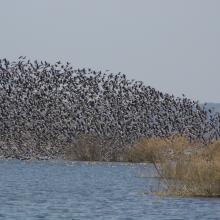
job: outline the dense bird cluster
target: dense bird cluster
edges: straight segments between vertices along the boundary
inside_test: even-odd
[[[73,141],[77,137],[81,135],[92,135],[103,140],[111,140],[111,143],[105,151],[110,152],[120,149],[123,149],[143,137],[168,137],[175,134],[180,134],[185,135],[191,139],[199,139],[206,143],[210,142],[220,137],[220,117],[218,113],[213,114],[211,110],[207,110],[197,102],[192,101],[184,96],[180,98],[158,91],[151,87],[145,85],[140,81],[128,80],[125,75],[120,73],[114,74],[107,72],[99,72],[88,69],[80,69],[74,70],[69,63],[63,64],[59,61],[53,65],[49,63],[36,61],[32,62],[24,57],[20,57],[17,62],[10,62],[5,59],[0,60],[0,149],[2,157],[16,157],[20,158],[39,157],[45,157],[55,158],[63,153],[63,147]]]

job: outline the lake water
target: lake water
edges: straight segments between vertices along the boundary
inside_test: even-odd
[[[191,198],[169,197],[160,197],[153,194],[147,194],[145,193],[154,190],[158,183],[158,179],[153,177],[154,171],[151,165],[112,163],[101,163],[71,162],[39,161],[33,162],[15,161],[8,161],[4,160],[0,162],[0,218],[5,220],[12,219],[20,220],[49,219],[54,220],[58,219],[73,220],[84,219],[88,220],[111,219],[120,219],[124,220],[135,219],[170,219],[220,219],[220,198]]]

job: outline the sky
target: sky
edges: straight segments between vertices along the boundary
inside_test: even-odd
[[[190,98],[204,102],[220,102],[220,0],[214,0],[18,0],[0,0],[1,5],[0,20],[0,58],[6,58],[10,60],[16,60],[20,55],[24,55],[31,59],[46,60],[53,63],[58,60],[71,62],[73,68],[91,68],[104,71],[109,70],[114,73],[123,72],[130,79],[142,80],[145,84],[153,87],[161,91],[180,96],[184,93]]]

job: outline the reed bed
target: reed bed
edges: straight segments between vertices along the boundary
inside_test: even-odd
[[[127,155],[125,150],[113,139],[115,138],[97,137],[96,135],[86,134],[79,134],[71,143],[67,144],[64,148],[64,159],[69,160],[90,161],[126,161],[125,155]]]
[[[174,137],[164,139],[158,138],[144,139],[135,145],[129,152],[129,161],[136,162],[145,162],[147,161],[153,163],[157,171],[157,172],[165,186],[165,193],[168,194],[184,196],[205,196],[209,197],[216,196],[214,197],[220,196],[220,140],[208,145],[204,145],[198,142],[191,142],[186,138],[182,136],[172,136]]]

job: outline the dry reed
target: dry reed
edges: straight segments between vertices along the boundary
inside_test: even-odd
[[[128,158],[133,162],[143,162],[147,161],[153,163],[161,179],[166,185],[166,193],[184,196],[220,196],[220,141],[216,141],[216,142],[205,147],[203,144],[194,142],[192,144],[187,138],[180,136],[173,136],[175,137],[161,139],[161,138],[144,139],[138,143],[130,150]]]

